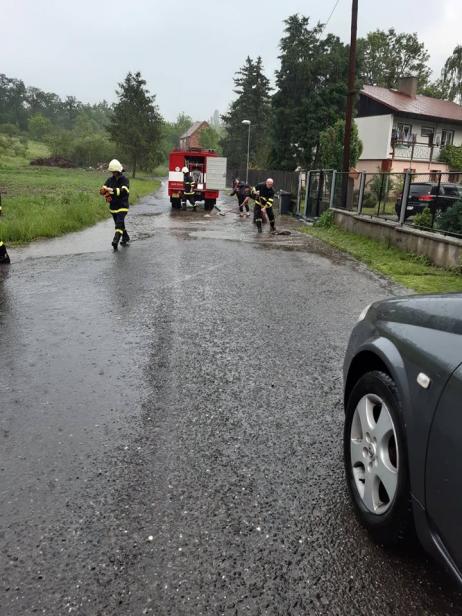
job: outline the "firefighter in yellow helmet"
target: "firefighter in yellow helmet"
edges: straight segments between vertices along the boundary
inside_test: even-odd
[[[125,218],[128,212],[129,206],[129,180],[123,174],[123,168],[121,164],[117,159],[112,159],[108,165],[108,169],[112,174],[101,188],[100,192],[105,198],[107,202],[115,224],[115,233],[112,244],[114,250],[118,250],[118,244],[127,245],[130,239],[125,227]]]

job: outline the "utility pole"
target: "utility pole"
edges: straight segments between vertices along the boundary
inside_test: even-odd
[[[343,172],[349,173],[350,168],[350,147],[353,111],[353,106],[355,98],[355,78],[356,58],[357,28],[358,6],[358,0],[352,0],[351,38],[350,45],[349,61],[348,84],[347,105],[346,109],[343,154]],[[346,190],[344,196],[344,204],[346,199]]]
[[[247,151],[247,155],[246,174],[246,184],[248,184],[249,161],[250,145],[250,133],[251,121],[249,120],[242,120],[242,122],[241,123],[248,126],[248,130]]]

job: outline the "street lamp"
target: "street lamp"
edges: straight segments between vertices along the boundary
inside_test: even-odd
[[[249,160],[250,140],[250,133],[251,121],[249,120],[242,120],[242,124],[247,125],[248,125],[248,134],[247,155],[246,176],[246,184],[248,184],[248,180]]]

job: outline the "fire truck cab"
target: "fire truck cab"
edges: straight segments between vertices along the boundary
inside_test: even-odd
[[[226,188],[226,167],[227,159],[218,156],[214,150],[210,150],[198,148],[191,148],[187,150],[173,150],[169,156],[169,166],[168,193],[172,207],[179,210],[184,202],[184,176],[182,171],[183,167],[187,167],[194,181],[194,202],[203,201],[206,210],[213,210],[220,191]]]

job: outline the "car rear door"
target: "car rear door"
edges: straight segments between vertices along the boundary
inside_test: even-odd
[[[437,531],[447,550],[452,557],[459,569],[462,569],[462,364],[452,375],[442,395],[435,414],[431,430],[428,446],[426,468],[426,509],[433,526]]]

